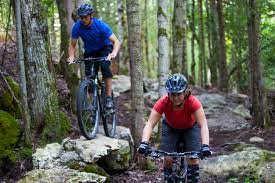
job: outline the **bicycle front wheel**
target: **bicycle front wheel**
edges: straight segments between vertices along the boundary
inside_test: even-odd
[[[80,129],[81,132],[84,137],[89,140],[94,138],[95,137],[98,130],[99,122],[100,110],[98,98],[97,88],[95,83],[91,80],[83,80],[80,85],[79,94],[78,92],[77,101],[77,113],[78,121]]]
[[[103,87],[101,95],[102,95],[103,107],[102,106],[103,110],[102,120],[103,122],[104,131],[106,135],[106,136],[110,137],[114,137],[116,133],[116,115],[114,98],[113,91],[112,94],[112,99],[114,103],[114,107],[111,109],[106,109],[104,105],[105,105],[106,99],[106,97],[105,88]]]

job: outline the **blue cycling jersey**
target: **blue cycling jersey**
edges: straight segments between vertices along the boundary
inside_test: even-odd
[[[83,39],[85,52],[90,53],[95,52],[102,49],[105,46],[110,45],[112,44],[109,38],[112,34],[112,31],[108,24],[107,25],[104,21],[94,18],[92,18],[92,25],[88,26],[83,25],[81,21],[79,20],[75,23],[72,29],[71,36],[74,39],[79,39],[77,38],[81,37],[82,41]]]

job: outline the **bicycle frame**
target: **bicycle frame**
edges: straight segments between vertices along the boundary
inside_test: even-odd
[[[172,172],[168,175],[164,174],[164,180],[168,180],[169,179],[173,181],[174,182],[184,182],[186,178],[187,172],[187,163],[185,159],[186,158],[196,159],[201,158],[201,153],[196,151],[186,152],[179,152],[181,153],[175,152],[170,153],[164,151],[151,148],[150,148],[148,152],[149,152],[149,156],[156,158],[164,157],[168,156],[173,158],[172,165]],[[180,166],[178,163],[178,158],[180,158]]]
[[[99,57],[95,58],[89,57],[90,58],[79,59],[74,61],[73,63],[80,63],[84,61],[90,61],[92,62],[91,66],[90,75],[88,76],[81,82],[78,96],[77,101],[77,113],[80,129],[83,135],[89,140],[95,137],[98,130],[99,118],[101,117],[103,124],[104,129],[106,136],[110,137],[114,137],[115,135],[116,122],[115,119],[115,109],[105,109],[104,105],[106,98],[106,90],[104,81],[101,81],[98,76],[98,72],[95,72],[95,63],[100,62],[106,60],[107,57]],[[92,98],[94,99],[89,107],[83,110],[82,103],[87,99],[83,99],[83,96],[86,95],[84,89],[88,86],[92,86],[91,90],[93,91]],[[95,120],[92,118],[85,119],[86,115],[87,109],[94,112],[89,114],[94,114],[97,116]],[[87,121],[91,121],[94,120],[94,129],[92,125],[90,129],[88,124],[92,123],[86,123]],[[111,128],[107,126],[111,123]]]

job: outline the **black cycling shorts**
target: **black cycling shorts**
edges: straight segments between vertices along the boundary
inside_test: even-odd
[[[95,70],[95,74],[97,74],[99,69],[99,65],[101,68],[101,70],[103,78],[112,78],[112,76],[113,76],[110,68],[111,62],[106,60],[105,61],[99,62],[94,65]],[[109,46],[106,46],[100,50],[96,51],[97,52],[87,53],[85,51],[84,56],[84,58],[91,57],[101,57],[108,56],[108,54],[112,52],[113,48],[113,46],[111,45],[107,45]],[[85,74],[86,76],[90,76],[91,74],[91,66],[92,66],[91,62],[87,61],[85,61]]]
[[[200,128],[197,122],[194,124],[192,128],[186,129],[176,129],[171,127],[166,121],[166,119],[163,119],[162,126],[162,140],[160,149],[164,151],[171,152],[176,152],[177,150],[177,146],[179,142],[183,142],[183,149],[185,152],[190,151],[200,151],[201,147],[201,137]]]

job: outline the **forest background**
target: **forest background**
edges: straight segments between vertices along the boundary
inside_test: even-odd
[[[113,73],[131,76],[131,94],[133,119],[134,127],[133,132],[135,141],[139,142],[142,128],[145,120],[143,94],[143,80],[147,78],[156,78],[159,82],[159,96],[163,95],[165,91],[164,87],[165,79],[172,73],[181,72],[187,76],[190,84],[224,93],[235,92],[248,95],[250,99],[250,111],[253,116],[254,127],[263,128],[268,128],[274,119],[275,61],[275,1],[255,0],[185,0],[146,0],[142,1],[126,0],[84,1],[56,0],[27,0],[16,1],[8,0],[0,0],[0,67],[1,71],[0,108],[0,121],[1,127],[0,134],[6,134],[0,142],[0,156],[2,168],[7,162],[11,164],[30,156],[36,148],[50,142],[61,140],[71,132],[70,115],[75,113],[75,96],[82,74],[79,68],[67,65],[66,60],[68,53],[70,31],[73,24],[77,19],[75,9],[83,2],[91,3],[96,9],[95,16],[104,20],[110,25],[122,44],[119,55],[112,67]],[[60,77],[65,82],[69,91],[67,100],[61,100],[61,94],[56,86],[56,82]],[[84,51],[79,49],[78,55],[80,58]]]

